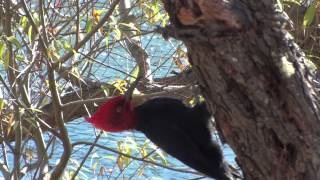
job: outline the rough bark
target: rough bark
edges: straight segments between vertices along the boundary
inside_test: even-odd
[[[164,28],[162,32],[165,37],[172,37],[182,40],[188,48],[189,60],[202,86],[202,91],[213,114],[221,137],[230,145],[236,154],[238,163],[242,169],[245,179],[254,180],[286,180],[302,179],[311,180],[320,179],[320,136],[319,125],[320,115],[319,110],[318,93],[313,82],[313,77],[303,53],[295,43],[290,35],[284,28],[282,15],[276,12],[274,2],[266,0],[257,2],[252,0],[236,1],[200,0],[178,1],[163,0],[166,9],[170,16],[170,26]]]

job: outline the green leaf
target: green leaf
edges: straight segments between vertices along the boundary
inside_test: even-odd
[[[143,167],[139,169],[138,173],[138,177],[142,177],[140,176],[144,175],[144,168]]]
[[[164,154],[163,155],[163,151],[153,144],[151,144],[149,145],[153,148],[151,149],[157,150],[155,151],[158,156],[159,156],[162,163],[166,165],[168,164]]]
[[[131,155],[131,150],[129,146],[127,145],[129,144],[124,143],[124,149],[126,154]],[[131,160],[127,157],[123,157],[124,163],[127,167],[128,166],[130,161]]]
[[[188,102],[190,105],[195,105],[196,101],[194,97]]]
[[[37,12],[33,12],[35,13],[32,13],[32,16],[35,22],[36,26],[36,27],[40,27],[41,22],[40,24],[40,18],[38,13]]]
[[[26,16],[22,16],[21,21],[20,19],[20,23],[23,29],[25,30],[27,28],[27,24],[28,20]]]
[[[114,30],[115,34],[115,38],[116,40],[120,40],[122,35],[122,34],[118,26],[116,26]]]
[[[119,155],[117,160],[117,164],[120,171],[123,170],[123,159],[121,155]]]
[[[20,43],[16,38],[17,37],[11,36],[6,38],[8,39],[7,40],[13,44],[19,49],[21,48],[21,44]]]
[[[109,32],[107,32],[106,35],[106,41],[105,39],[106,43],[106,47],[109,48]]]
[[[93,25],[93,20],[91,19],[89,19],[86,24],[86,25],[85,29],[88,34],[92,29]]]
[[[168,25],[169,19],[169,17],[165,15],[162,17],[161,25],[164,27],[167,25]]]
[[[162,161],[163,164],[167,165],[168,164],[166,159],[162,151],[163,150],[157,149],[156,152],[159,156],[161,161]]]
[[[3,65],[5,70],[7,70],[9,67],[9,60],[10,56],[8,52],[7,53],[6,51],[5,56],[3,60]]]
[[[0,113],[1,111],[4,107],[5,103],[3,98],[0,98]]]
[[[25,58],[23,55],[19,54],[18,55],[17,53],[16,58],[18,61],[23,61]]]
[[[305,28],[309,26],[312,23],[315,16],[317,4],[317,1],[314,1],[308,8],[304,16],[304,20],[303,25]]]
[[[33,108],[29,108],[32,112],[43,113],[44,113],[41,109]]]
[[[32,42],[32,26],[29,26],[27,34],[28,36],[29,41]]]
[[[135,81],[138,75],[139,71],[139,66],[136,66],[131,77],[129,81],[131,83]]]
[[[81,80],[84,84],[85,82],[81,77],[81,75],[79,71],[78,67],[73,67],[69,73],[71,73],[69,74],[75,78],[75,80],[76,80],[80,82]]]
[[[0,60],[4,59],[3,58],[3,54],[5,50],[5,46],[6,47],[4,42],[0,40]]]
[[[107,10],[97,10],[96,8],[95,12],[96,14],[101,15],[103,13],[107,12]]]
[[[95,171],[98,164],[98,162],[95,162],[92,167],[93,170]]]
[[[124,94],[124,93],[127,89],[126,88],[127,82],[124,80],[119,79],[115,81],[112,85],[118,90],[119,90],[120,94]]]
[[[66,41],[64,41],[63,45],[64,49],[69,50],[67,51],[72,51],[73,49],[70,43]]]
[[[283,11],[283,4],[281,0],[277,0],[277,4],[280,11]]]

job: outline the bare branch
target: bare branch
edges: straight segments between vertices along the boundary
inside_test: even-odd
[[[167,169],[179,172],[195,174],[199,175],[199,173],[192,171],[181,169],[174,168],[172,167],[166,166],[162,164],[147,160],[144,157],[142,158],[135,157],[118,151],[108,147],[98,144],[90,142],[86,142],[80,141],[79,142],[73,143],[72,146],[84,145],[88,145],[95,146],[108,151],[118,154],[122,156],[130,158],[135,160],[144,162],[150,164]]]

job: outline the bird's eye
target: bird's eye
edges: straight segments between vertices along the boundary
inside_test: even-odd
[[[122,106],[117,106],[116,111],[117,113],[121,113],[122,111]]]

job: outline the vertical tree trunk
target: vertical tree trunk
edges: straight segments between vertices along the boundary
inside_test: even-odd
[[[187,47],[190,62],[201,83],[203,93],[214,115],[219,132],[225,141],[230,145],[237,155],[237,161],[242,169],[246,179],[253,180],[291,180],[298,179],[313,180],[320,179],[320,123],[319,103],[317,98],[318,94],[313,81],[313,75],[310,69],[311,65],[304,57],[303,53],[294,42],[292,37],[283,29],[283,16],[275,11],[275,5],[273,1],[233,0],[226,1],[216,0],[177,0],[173,1],[163,0],[166,9],[170,16],[171,25],[165,28],[163,32],[164,36],[172,37],[182,40]]]

